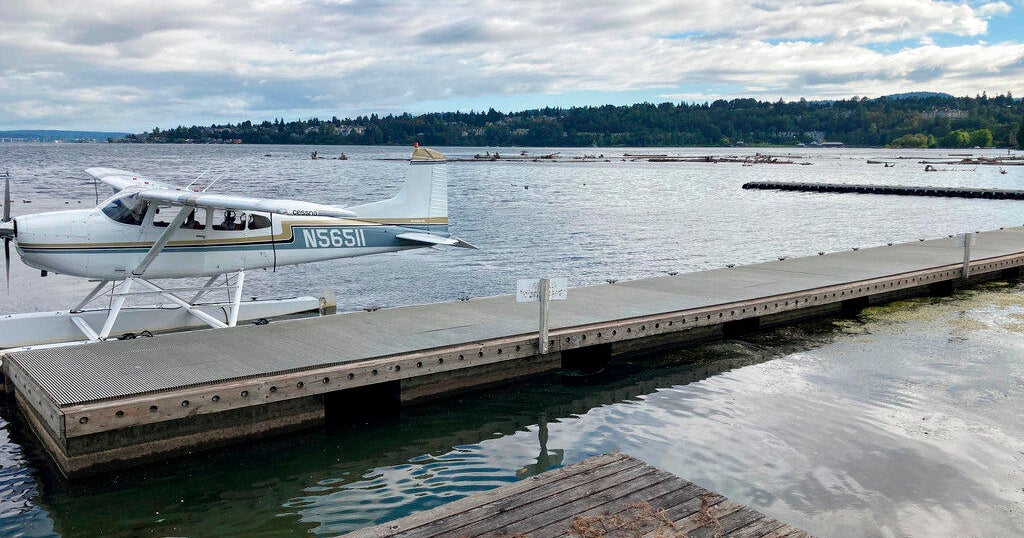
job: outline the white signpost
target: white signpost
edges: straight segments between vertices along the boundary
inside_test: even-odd
[[[539,302],[540,307],[539,324],[539,353],[543,355],[549,352],[548,331],[548,303],[553,300],[565,300],[567,296],[567,279],[563,278],[519,279],[517,283],[516,302]]]
[[[962,278],[966,280],[969,276],[971,253],[971,249],[973,241],[973,234],[969,233],[959,234],[958,239],[957,246],[964,248]]]

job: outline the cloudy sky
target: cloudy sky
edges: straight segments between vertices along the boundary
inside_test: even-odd
[[[650,101],[699,101],[746,96],[777,100],[874,96],[907,91],[942,91],[958,95],[1024,93],[1024,0],[954,2],[937,0],[745,0],[537,1],[402,2],[305,0],[220,1],[216,0],[100,1],[1,0],[0,13],[0,129],[42,128],[144,131],[158,127],[280,118],[345,117],[368,113],[527,108]]]

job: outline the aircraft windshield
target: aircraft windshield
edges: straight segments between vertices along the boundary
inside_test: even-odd
[[[105,205],[102,210],[105,214],[113,220],[124,224],[135,225],[141,225],[145,216],[149,203],[135,195],[126,196],[115,198]]]

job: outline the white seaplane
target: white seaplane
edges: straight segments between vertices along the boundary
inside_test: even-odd
[[[172,330],[205,325],[214,328],[235,326],[239,320],[252,320],[317,308],[316,300],[241,301],[245,271],[433,246],[471,247],[448,232],[446,159],[442,153],[416,146],[413,152],[405,182],[398,195],[390,199],[346,208],[294,200],[256,198],[205,193],[192,185],[179,187],[145,178],[133,172],[107,168],[89,168],[85,173],[114,188],[115,194],[92,209],[49,212],[10,218],[10,177],[6,183],[0,235],[4,242],[8,287],[10,275],[10,244],[13,240],[23,263],[42,271],[86,278],[97,282],[92,291],[71,310],[25,314],[0,314],[0,349],[44,345],[94,342],[143,331]],[[152,279],[176,279],[207,276],[203,286],[166,287],[155,284]],[[129,296],[160,296],[164,303],[134,308],[124,305]],[[229,300],[219,303],[199,302],[212,291],[228,289]],[[102,308],[86,308],[100,298],[108,299]]]

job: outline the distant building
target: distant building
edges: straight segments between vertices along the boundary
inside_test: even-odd
[[[946,108],[940,109],[933,109],[930,111],[924,112],[921,114],[923,118],[929,119],[933,119],[937,117],[943,117],[953,119],[966,119],[969,115],[968,111]]]
[[[820,143],[824,141],[825,137],[825,133],[822,131],[808,131],[803,134],[814,142]]]

